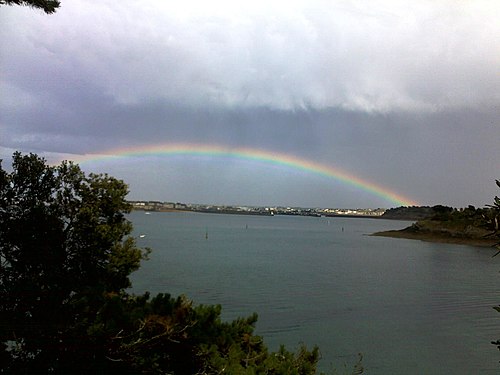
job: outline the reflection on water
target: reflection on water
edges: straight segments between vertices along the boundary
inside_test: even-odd
[[[244,216],[183,213],[154,213],[150,215],[135,211],[131,216],[137,234],[147,234],[138,242],[153,249],[150,259],[133,276],[134,292],[168,292],[175,295],[184,293],[197,303],[222,304],[225,320],[248,315],[255,311],[259,313],[257,331],[274,351],[282,342],[292,349],[302,343],[320,346],[323,357],[320,368],[327,371],[332,363],[337,367],[356,361],[358,352],[363,352],[366,374],[497,374],[500,368],[498,351],[489,341],[500,338],[500,317],[491,307],[500,303],[498,291],[500,262],[491,258],[492,250],[473,247],[367,236],[376,231],[406,227],[408,222],[367,219]]]

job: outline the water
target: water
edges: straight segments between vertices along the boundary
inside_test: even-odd
[[[167,292],[173,295],[185,294],[197,303],[222,305],[224,320],[259,312],[256,334],[262,335],[271,350],[276,350],[281,343],[294,350],[302,342],[309,347],[319,345],[322,355],[320,370],[342,369],[344,364],[354,364],[360,351],[367,374],[426,374],[498,374],[500,370],[500,352],[489,342],[500,338],[500,315],[491,307],[500,304],[499,283],[500,259],[491,258],[493,250],[459,245],[438,244],[409,240],[366,236],[375,231],[404,228],[409,222],[374,219],[323,218],[276,216],[272,217],[184,213],[152,213],[134,212],[129,216],[135,225],[135,235],[146,234],[138,242],[153,249],[150,259],[132,277],[135,292]]]

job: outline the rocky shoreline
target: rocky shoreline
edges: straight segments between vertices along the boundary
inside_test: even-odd
[[[483,247],[493,247],[498,241],[498,239],[479,237],[468,237],[463,235],[458,235],[455,233],[451,233],[447,231],[421,231],[415,230],[413,226],[400,230],[392,230],[373,233],[372,236],[378,236],[396,238],[411,239],[432,242],[465,245]]]

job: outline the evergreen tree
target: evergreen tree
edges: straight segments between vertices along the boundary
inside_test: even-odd
[[[9,353],[11,361],[44,368],[59,366],[78,351],[75,345],[79,339],[78,327],[95,317],[107,294],[117,293],[130,286],[129,274],[138,268],[147,251],[138,248],[130,234],[132,227],[124,215],[132,209],[125,199],[128,187],[122,182],[106,175],[84,174],[77,165],[65,162],[56,167],[47,166],[44,159],[32,154],[23,156],[16,152],[13,158],[12,173],[8,173],[0,167],[0,287],[0,337],[5,350]]]
[[[0,0],[0,5],[15,5],[28,6],[33,8],[42,9],[45,13],[50,14],[54,13],[60,6],[60,2],[57,0]]]

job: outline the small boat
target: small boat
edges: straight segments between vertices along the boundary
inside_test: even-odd
[[[143,234],[140,234],[139,237],[141,238],[143,238],[147,235]]]

